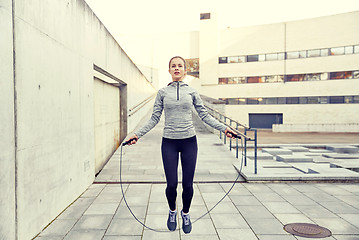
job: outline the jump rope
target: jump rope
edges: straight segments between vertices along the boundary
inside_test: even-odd
[[[169,230],[165,230],[155,229],[148,226],[139,220],[133,212],[130,207],[125,197],[125,194],[123,189],[122,178],[122,158],[123,146],[129,145],[128,144],[132,141],[136,139],[129,139],[129,140],[121,144],[120,151],[120,174],[119,172],[120,178],[120,182],[121,190],[123,197],[123,199],[129,211],[134,218],[139,223],[144,227],[155,232],[170,232]],[[192,222],[192,225],[196,222],[204,217],[208,214],[228,196],[231,191],[234,187],[237,181],[241,176],[240,174],[242,170],[244,154],[243,156],[243,139],[238,135],[231,133],[232,137],[237,138],[241,140],[241,160],[240,169],[237,169],[233,164],[233,167],[237,170],[238,174],[236,178],[230,188],[220,200],[210,209]],[[181,228],[178,229],[181,230]]]

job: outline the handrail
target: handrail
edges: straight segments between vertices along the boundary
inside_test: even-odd
[[[213,109],[205,105],[205,107],[210,111],[208,111],[210,115],[227,126],[228,127],[232,128],[232,123],[236,123],[236,129],[238,134],[244,137],[244,166],[247,166],[247,157],[246,159],[247,153],[247,142],[249,141],[253,141],[254,143],[254,173],[257,174],[257,129],[248,127],[244,125],[239,123],[236,121]],[[253,131],[254,133],[254,138],[251,138],[246,135],[248,131]],[[238,158],[238,147],[239,149],[238,142],[238,137],[236,140],[236,158]],[[240,126],[244,128],[244,134],[243,134],[238,131]],[[230,137],[230,142],[229,146],[231,152],[232,150],[232,140]],[[226,138],[224,135],[223,140],[224,138],[224,144],[226,144]],[[222,132],[220,132],[220,139],[222,139]],[[230,121],[229,124],[227,124],[227,119],[231,120]],[[219,116],[220,117],[216,117],[214,113],[218,114]]]
[[[238,124],[238,125],[243,127],[244,128],[250,129],[250,127],[248,127],[240,123],[239,123],[236,121],[230,118],[225,116],[225,115],[214,109],[206,105],[205,106],[206,108],[220,115],[220,116],[224,116],[226,118],[224,119],[229,119],[229,120]],[[215,117],[212,113],[211,115],[214,117]]]
[[[130,112],[128,116],[131,117],[133,115],[143,107],[149,102],[153,99],[156,94],[153,94],[153,95],[147,98],[130,109],[129,108],[129,112]]]

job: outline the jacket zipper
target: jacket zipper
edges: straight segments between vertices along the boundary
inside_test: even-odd
[[[179,101],[179,82],[177,82],[177,101]]]

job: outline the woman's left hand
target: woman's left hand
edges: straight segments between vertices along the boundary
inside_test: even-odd
[[[225,132],[224,132],[227,137],[235,139],[234,135],[239,135],[233,131],[229,128],[226,128]]]

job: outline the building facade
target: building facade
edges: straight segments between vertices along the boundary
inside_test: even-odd
[[[200,92],[210,97],[224,100],[226,104],[226,115],[251,127],[264,128],[272,128],[276,131],[342,131],[347,132],[358,131],[359,113],[359,11],[310,19],[280,23],[219,30],[217,24],[217,17],[214,13],[201,14],[199,37],[199,66]]]

